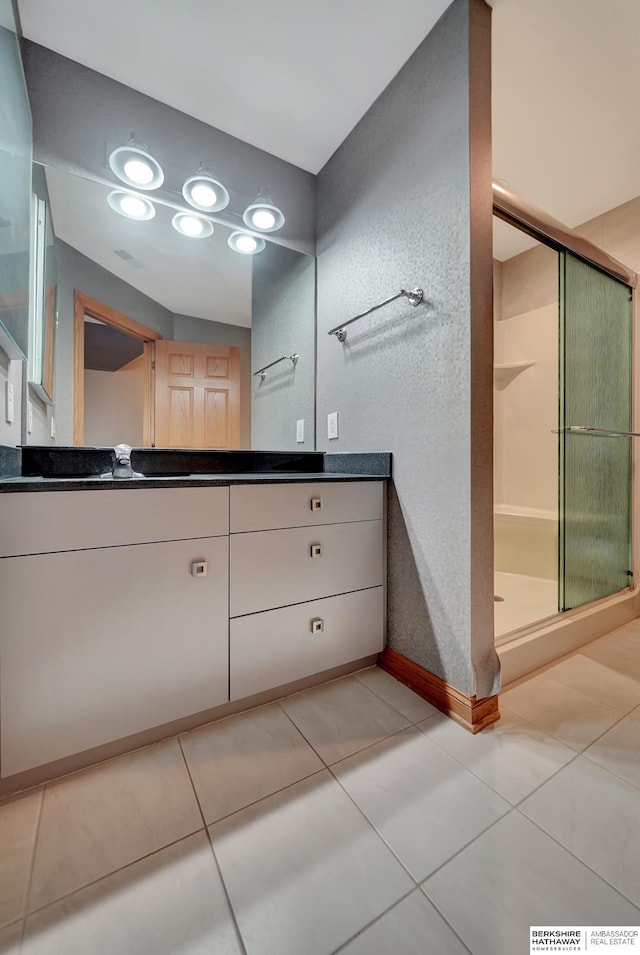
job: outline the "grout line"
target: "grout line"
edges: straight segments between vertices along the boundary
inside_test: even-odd
[[[325,768],[329,769],[334,765],[361,753],[384,741],[400,734],[413,726],[413,724],[409,724],[370,743],[355,752],[339,758],[331,763],[327,763],[327,761],[313,745],[283,706],[280,707],[298,732],[313,750],[322,762]]]
[[[287,790],[303,781],[310,779],[327,771],[327,767],[323,765],[320,769],[315,770],[271,792],[235,809],[228,813],[215,819],[210,823],[205,823],[205,828],[214,826],[221,822],[229,819],[250,808],[257,806],[266,800]]]
[[[434,708],[436,712],[432,713],[427,716],[422,716],[416,720],[412,720],[403,713],[379,692],[358,676],[358,674],[365,673],[370,669],[375,669],[385,673],[385,671],[376,665],[357,671],[352,675],[364,686],[371,692],[386,704],[391,707],[412,725],[416,726],[419,723],[429,719],[437,713],[444,714],[422,697],[417,694],[409,687],[397,680],[389,674],[387,675],[401,686],[414,695],[418,699]]]
[[[230,914],[240,948],[243,955],[247,955],[247,951],[240,930],[235,911],[234,910],[226,883],[218,860],[208,828],[204,814],[184,751],[180,740],[178,740],[180,750],[186,770],[203,823],[206,838],[210,846],[216,869],[218,873]]]
[[[595,875],[599,880],[603,882],[640,913],[640,906],[626,895],[606,878],[583,859],[565,845],[557,838],[550,833],[534,820],[528,816],[518,808],[514,809],[523,818],[535,826],[541,832],[550,839],[582,865]]]
[[[430,738],[427,733],[421,730],[429,741],[448,756],[455,760],[458,764],[509,804],[510,808],[516,808],[531,795],[571,764],[582,754],[550,734],[514,713],[517,719],[542,733],[550,739],[563,745],[573,753],[572,757],[564,764],[556,769],[550,776],[546,778],[527,794],[514,803],[492,784],[488,782],[473,769],[435,740]],[[421,722],[426,722],[434,717],[430,717]]]
[[[176,839],[162,846],[94,879],[36,908],[26,914],[27,919],[35,914],[60,903],[64,900],[78,894],[91,886],[94,886],[116,874],[133,867],[138,863],[154,856],[165,850],[182,842],[198,833],[204,831],[202,827],[183,835]]]
[[[360,936],[390,912],[403,902],[416,891],[421,891],[414,885],[400,898],[388,907],[371,921],[351,936],[335,950],[330,955],[337,955],[345,949],[354,940]]]
[[[19,943],[19,952],[21,949],[26,927],[26,921],[29,914],[29,903],[35,865],[35,861],[41,825],[44,803],[46,786],[43,786],[41,791],[36,823],[32,850],[28,875],[23,898],[23,910],[22,914],[23,920]]]
[[[589,756],[587,751],[586,751],[580,754],[590,761],[593,765],[615,777],[619,781],[640,790],[640,781],[636,782],[633,782],[621,775],[615,770],[597,761],[593,756]]]

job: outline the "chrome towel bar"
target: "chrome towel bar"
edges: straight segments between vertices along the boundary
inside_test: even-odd
[[[295,367],[300,356],[296,353],[292,355],[284,355],[253,373],[254,376],[260,375],[262,381],[264,381],[266,377],[266,372],[268,369],[285,360],[290,360]]]
[[[396,294],[350,319],[331,329],[328,333],[330,335],[336,335],[337,339],[343,344],[346,340],[347,336],[346,327],[377,310],[402,297],[406,297],[414,307],[420,304],[423,300],[424,294],[422,288],[416,288],[411,291],[407,291],[402,289]]]

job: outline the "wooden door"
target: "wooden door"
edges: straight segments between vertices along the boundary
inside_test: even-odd
[[[240,447],[240,351],[239,347],[164,341],[158,341],[156,346],[155,403],[155,447],[175,448],[233,449]]]

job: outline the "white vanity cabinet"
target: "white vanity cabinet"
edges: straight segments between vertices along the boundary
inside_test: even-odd
[[[230,699],[237,700],[380,652],[384,645],[384,510],[382,481],[231,487],[230,595]]]
[[[228,702],[228,487],[21,493],[0,495],[0,519],[4,550],[15,554],[0,560],[0,693],[1,775],[5,777],[110,742]],[[43,514],[43,522],[20,533],[20,519],[35,509]],[[193,576],[192,564],[206,562],[206,575]]]
[[[327,481],[217,486],[17,492],[0,494],[0,775],[4,779],[113,742],[125,750],[127,738],[213,709],[376,654],[384,645],[384,511],[382,482]]]

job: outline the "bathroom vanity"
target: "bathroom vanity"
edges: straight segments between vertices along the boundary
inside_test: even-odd
[[[0,707],[1,773],[3,780],[45,766],[53,776],[67,758],[85,754],[90,763],[100,747],[118,742],[120,752],[147,731],[170,736],[171,726],[192,717],[192,725],[224,714],[226,707],[271,691],[273,699],[291,691],[303,679],[372,657],[384,646],[385,524],[383,475],[320,473],[197,475],[116,483],[90,479],[19,477],[0,483],[0,497],[0,605],[2,609]]]

